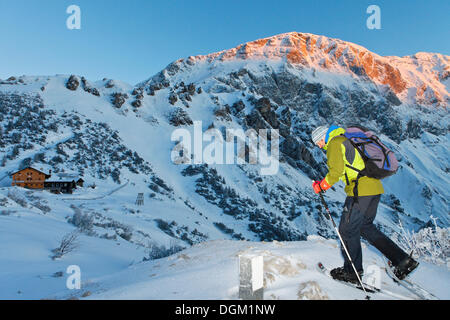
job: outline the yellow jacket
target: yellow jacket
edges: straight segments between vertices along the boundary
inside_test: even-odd
[[[329,171],[325,178],[330,187],[341,179],[345,184],[345,191],[348,196],[354,196],[355,179],[356,179],[358,172],[350,168],[351,167],[361,170],[364,169],[364,162],[358,151],[353,147],[346,137],[341,135],[346,131],[342,128],[337,128],[329,133],[327,142],[324,148],[327,152],[327,163]],[[358,180],[358,196],[363,196],[376,195],[384,193],[384,189],[380,180],[363,176]]]

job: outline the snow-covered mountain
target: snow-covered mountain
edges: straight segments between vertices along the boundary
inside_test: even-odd
[[[93,278],[125,269],[123,254],[131,263],[162,256],[189,246],[211,240],[290,241],[306,240],[309,235],[318,235],[328,238],[335,236],[311,187],[311,180],[323,177],[326,172],[325,155],[311,143],[310,134],[315,126],[328,123],[345,126],[358,123],[374,129],[396,153],[400,162],[399,172],[384,182],[385,191],[376,221],[387,234],[398,231],[399,221],[407,229],[416,231],[431,224],[431,216],[435,217],[439,226],[448,228],[449,170],[449,119],[448,114],[450,74],[449,57],[441,54],[421,53],[406,57],[382,57],[358,45],[336,39],[301,33],[288,33],[247,43],[232,49],[203,56],[190,57],[173,62],[156,75],[134,86],[115,80],[90,81],[78,75],[22,76],[0,81],[0,244],[18,242],[14,253],[0,256],[0,260],[14,266],[14,276],[32,277],[25,262],[37,261],[46,275],[53,262],[49,257],[63,235],[76,227],[83,231],[83,244],[78,255],[94,257],[97,249],[109,253],[96,272],[94,264],[85,267]],[[177,143],[170,138],[176,129],[185,128],[194,134],[195,121],[201,121],[202,131],[213,127],[223,132],[228,129],[278,129],[280,136],[280,163],[277,175],[261,175],[261,164],[175,164],[170,157]],[[55,175],[68,172],[82,175],[86,183],[71,195],[58,195],[12,187],[10,173],[30,165]],[[337,185],[325,195],[334,216],[338,219],[344,197],[343,185]],[[30,298],[48,297],[54,291],[27,293],[11,284],[1,294],[1,298],[17,298],[17,290]],[[26,237],[37,237],[40,247],[30,256]],[[135,203],[138,193],[144,193],[144,206]],[[33,279],[33,287],[38,288],[41,280]],[[13,270],[2,263],[2,272]]]
[[[197,56],[179,60],[171,66],[172,71],[187,65],[193,65],[206,62],[210,65],[215,66],[223,62],[250,61],[277,61],[299,70],[308,69],[331,72],[330,73],[351,75],[378,85],[387,85],[393,92],[401,97],[403,101],[413,103],[447,105],[449,101],[448,89],[450,74],[448,56],[440,54],[420,52],[412,56],[404,57],[382,57],[358,45],[340,40],[311,34],[293,32],[242,44],[235,48],[203,56]]]

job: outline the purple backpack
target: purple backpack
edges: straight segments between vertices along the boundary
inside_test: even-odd
[[[393,152],[383,144],[377,136],[371,131],[363,127],[353,126],[346,129],[346,132],[343,134],[350,142],[360,154],[365,164],[365,168],[362,170],[355,170],[359,172],[358,177],[365,176],[377,179],[382,179],[390,176],[396,173],[398,169],[398,162]]]

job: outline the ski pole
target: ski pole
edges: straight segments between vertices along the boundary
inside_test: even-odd
[[[331,220],[335,230],[338,236],[346,254],[351,264],[359,282],[362,288],[366,295],[366,299],[369,300],[370,298],[363,284],[358,272],[357,271],[352,260],[344,242],[332,217],[329,209],[324,199],[323,195],[323,191],[322,190],[319,194],[322,203],[325,208],[329,218]]]

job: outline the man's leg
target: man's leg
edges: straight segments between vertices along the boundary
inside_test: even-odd
[[[363,271],[362,260],[362,254],[360,238],[360,231],[362,224],[364,221],[364,215],[361,211],[361,197],[359,197],[359,202],[354,202],[354,197],[347,197],[345,201],[343,213],[340,220],[339,229],[342,239],[345,244],[357,271]],[[341,249],[344,260],[344,270],[348,273],[354,273],[353,268],[343,248]]]
[[[373,222],[376,216],[377,210],[381,195],[372,196],[372,197],[368,203],[367,209],[364,213],[364,220],[362,224],[360,232],[362,237],[368,241],[393,263],[394,266],[398,265],[401,261],[409,256],[391,240],[385,235],[377,229]]]

